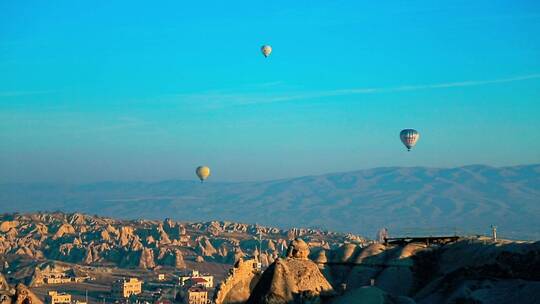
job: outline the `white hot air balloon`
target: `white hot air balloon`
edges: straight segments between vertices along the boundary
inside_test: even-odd
[[[400,132],[400,138],[402,142],[406,147],[409,152],[411,148],[415,146],[420,136],[420,135],[416,130],[412,129],[405,129]]]
[[[267,57],[271,54],[272,50],[272,47],[269,45],[264,45],[261,47],[261,51],[264,56]]]

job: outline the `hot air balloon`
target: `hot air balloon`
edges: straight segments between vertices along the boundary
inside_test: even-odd
[[[264,56],[267,57],[271,54],[272,50],[272,47],[269,45],[264,45],[261,47],[261,51]]]
[[[412,129],[405,129],[400,132],[400,138],[402,142],[406,147],[409,152],[411,148],[415,146],[420,136],[420,135],[416,130]]]
[[[197,175],[201,181],[201,183],[205,181],[210,175],[210,168],[206,166],[199,166],[198,168],[197,166],[196,173]]]

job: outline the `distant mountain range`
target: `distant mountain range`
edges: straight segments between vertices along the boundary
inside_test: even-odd
[[[0,184],[0,210],[8,212],[52,211],[81,212],[123,218],[141,218],[162,219],[167,217],[183,221],[227,220],[284,227],[312,227],[357,233],[371,238],[380,227],[388,227],[390,235],[435,234],[461,233],[472,234],[489,233],[491,224],[497,225],[499,233],[502,237],[540,240],[540,164],[498,168],[478,165],[455,168],[391,167],[260,182],[222,183],[209,181],[203,184],[193,181],[133,182],[107,182],[75,185],[61,184]]]

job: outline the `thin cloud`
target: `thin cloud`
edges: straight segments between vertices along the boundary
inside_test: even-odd
[[[338,95],[368,94],[375,93],[382,93],[393,92],[410,91],[434,89],[454,88],[459,87],[478,86],[492,84],[514,82],[540,78],[540,74],[530,74],[532,75],[516,76],[518,77],[507,78],[488,80],[479,80],[469,81],[455,82],[432,84],[408,85],[394,87],[382,88],[371,88],[351,89],[339,90],[333,91]]]
[[[265,94],[250,92],[211,91],[193,94],[182,94],[174,95],[175,99],[179,98],[183,101],[191,102],[197,104],[203,104],[207,107],[212,108],[220,108],[230,106],[236,106],[262,104],[319,98],[341,96],[367,94],[395,93],[400,92],[425,90],[448,89],[454,88],[479,86],[523,81],[540,78],[540,73],[507,78],[484,80],[477,80],[429,84],[409,85],[390,87],[356,88],[322,91],[300,92],[288,92]]]

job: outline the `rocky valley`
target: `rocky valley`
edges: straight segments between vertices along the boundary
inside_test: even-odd
[[[363,238],[351,234],[335,233],[311,229],[297,229],[283,230],[275,228],[228,222],[180,223],[167,219],[163,221],[139,220],[120,220],[77,213],[70,214],[58,213],[4,214],[0,216],[0,269],[10,281],[26,284],[42,293],[46,291],[51,276],[71,278],[67,283],[73,285],[79,280],[83,289],[90,289],[91,298],[105,297],[104,292],[114,279],[133,276],[152,280],[157,272],[172,275],[194,269],[214,275],[218,281],[223,278],[228,268],[240,259],[257,257],[261,263],[260,267],[266,267],[285,252],[290,239],[301,236],[310,241],[313,246],[328,248],[334,247],[344,242],[365,242]]]
[[[67,291],[80,300],[85,299],[90,302],[117,301],[109,297],[112,283],[122,278],[135,277],[144,281],[143,289],[153,290],[152,298],[177,299],[178,278],[184,273],[195,269],[213,276],[217,282],[208,293],[214,303],[507,303],[516,299],[518,303],[535,303],[540,296],[540,242],[497,240],[482,236],[453,236],[447,239],[427,239],[401,238],[380,242],[369,240],[357,235],[298,228],[283,230],[276,228],[229,222],[210,222],[198,223],[145,220],[122,220],[76,213],[58,213],[4,214],[0,216],[0,269],[5,277],[0,283],[4,299],[2,303],[22,303],[26,297],[36,298],[33,302],[44,301],[49,290]],[[166,276],[167,283],[157,283],[156,274]]]

